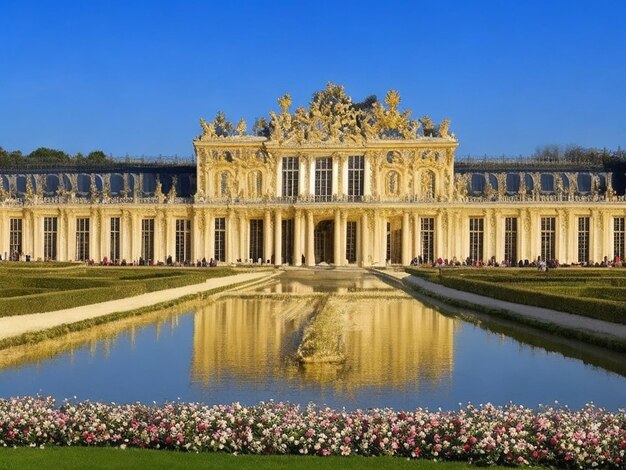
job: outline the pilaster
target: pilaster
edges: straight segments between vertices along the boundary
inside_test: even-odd
[[[341,219],[340,212],[337,208],[334,212],[334,248],[334,262],[335,266],[342,266],[341,245]]]
[[[306,252],[307,250],[306,258],[306,262],[307,266],[315,266],[314,238],[314,221],[313,214],[312,210],[307,210],[307,233]]]
[[[296,210],[294,216],[294,233],[293,256],[293,266],[300,266],[302,254],[301,245],[302,213],[300,210]]]
[[[371,265],[370,260],[371,255],[370,250],[370,238],[368,218],[367,214],[364,210],[361,216],[360,229],[361,227],[361,266],[367,266]]]
[[[402,261],[402,264],[406,266],[410,264],[410,254],[409,233],[410,229],[409,220],[409,213],[405,211],[402,218],[402,253],[401,257]]]
[[[276,210],[275,213],[274,234],[275,232],[274,241],[274,265],[278,266],[282,265],[282,213],[280,210]]]

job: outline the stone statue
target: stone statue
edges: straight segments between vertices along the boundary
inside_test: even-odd
[[[214,124],[213,123],[209,124],[202,118],[200,118],[200,124],[202,128],[203,131],[202,138],[213,139],[217,137]]]
[[[245,135],[247,130],[247,128],[245,120],[242,118],[241,118],[236,127],[236,131],[239,137],[240,136],[241,137]]]
[[[439,127],[439,137],[444,138],[448,138],[450,137],[448,133],[449,131],[450,120],[448,119],[444,119],[441,123]]]

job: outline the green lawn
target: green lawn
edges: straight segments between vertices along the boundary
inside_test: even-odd
[[[542,272],[532,268],[443,268],[441,274],[436,269],[410,268],[408,272],[434,282],[456,289],[518,303],[542,307],[618,323],[626,324],[626,268],[560,268]]]
[[[86,266],[82,264],[54,263],[1,263],[0,268],[0,317],[57,310],[122,298],[159,290],[204,282],[208,278],[219,277],[235,273],[229,268],[195,268]]]
[[[385,470],[405,469],[420,470],[434,469],[441,470],[470,468],[469,464],[457,463],[445,463],[405,459],[394,457],[323,457],[301,456],[255,456],[247,455],[235,456],[227,454],[209,453],[193,454],[163,451],[128,449],[124,450],[108,448],[82,448],[57,448],[35,449],[30,448],[0,449],[0,470],[27,469],[110,469],[114,468],[135,469],[191,469],[200,468],[256,470],[293,469],[309,469],[322,470],[326,469]]]

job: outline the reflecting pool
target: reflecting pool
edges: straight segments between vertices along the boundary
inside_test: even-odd
[[[175,400],[251,404],[272,399],[349,408],[383,406],[398,408],[456,408],[460,402],[506,404],[510,401],[531,406],[556,402],[578,408],[590,401],[613,410],[626,406],[626,357],[535,332],[494,324],[461,311],[442,313],[367,272],[289,271],[259,286],[225,294],[183,312],[162,312],[126,319],[45,343],[3,351],[0,360],[0,397],[40,393],[57,397],[120,402]],[[333,307],[345,362],[340,364],[299,364],[295,355],[305,330],[322,308]]]

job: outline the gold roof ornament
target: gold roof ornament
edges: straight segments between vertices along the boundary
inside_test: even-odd
[[[235,131],[236,129],[237,135],[241,137],[245,135],[247,130],[247,126],[245,120],[242,118],[241,118],[237,125]]]
[[[258,118],[253,128],[255,135],[280,143],[314,144],[325,143],[356,143],[375,140],[410,140],[428,138],[443,138],[449,140],[456,140],[453,134],[449,133],[450,120],[444,119],[437,129],[428,115],[419,120],[411,119],[411,110],[398,110],[401,100],[399,92],[393,89],[388,91],[385,97],[384,104],[377,101],[375,96],[370,97],[361,103],[354,103],[346,93],[343,86],[329,82],[325,89],[315,92],[308,107],[298,107],[293,114],[289,110],[293,103],[290,94],[286,93],[277,100],[280,110],[279,114],[273,111],[269,112],[269,120]],[[247,126],[242,118],[234,129],[223,112],[218,112],[216,118],[208,124],[203,118],[200,122],[203,132],[199,139],[201,141],[233,137],[238,138],[246,137]]]

